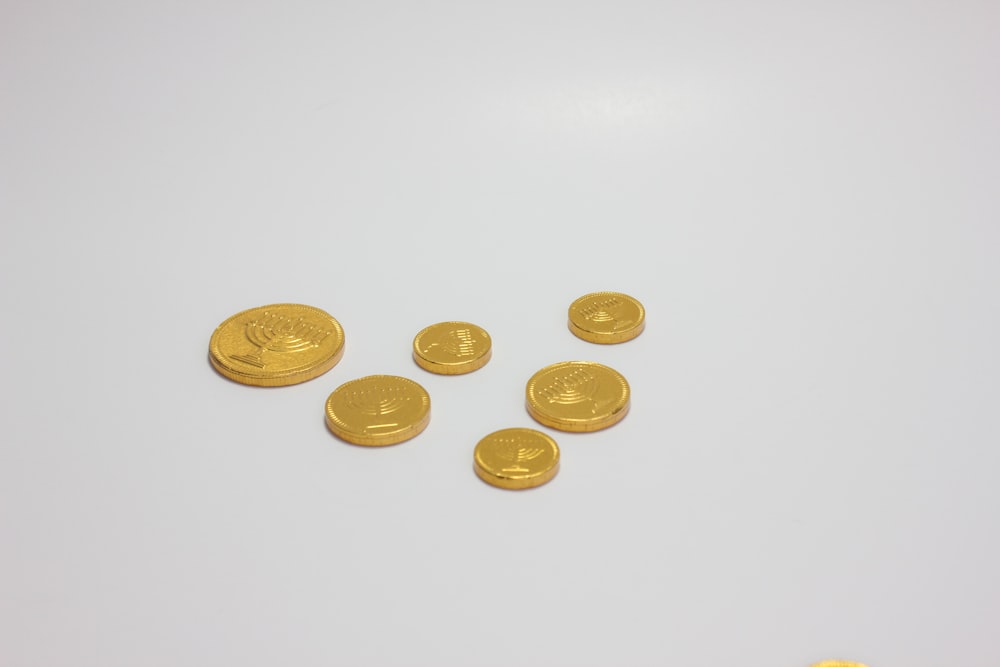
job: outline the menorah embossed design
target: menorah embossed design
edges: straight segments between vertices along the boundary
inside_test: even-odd
[[[496,457],[503,461],[512,463],[500,471],[504,473],[528,473],[532,471],[521,464],[539,457],[544,452],[544,448],[525,446],[527,442],[517,437],[499,437],[492,439],[491,444],[495,446]]]
[[[332,332],[310,324],[303,317],[289,318],[270,311],[265,311],[260,318],[251,321],[246,324],[245,331],[246,338],[258,348],[253,353],[242,355],[231,355],[232,359],[263,369],[266,364],[262,359],[264,352],[282,353],[295,353],[318,347]]]
[[[613,322],[613,328],[616,330],[627,327],[632,324],[634,320],[622,318],[624,302],[615,296],[610,298],[599,300],[591,303],[584,307],[580,308],[578,312],[586,319],[595,322]]]
[[[397,386],[378,385],[352,391],[347,398],[347,403],[354,409],[362,413],[376,418],[378,423],[370,424],[364,427],[365,432],[399,426],[398,422],[382,422],[383,418],[403,408],[410,397],[406,395],[405,387]]]
[[[597,378],[586,370],[581,368],[577,368],[564,375],[554,378],[544,387],[538,390],[537,394],[548,402],[566,405],[576,404],[588,401],[595,401],[592,409],[596,411],[597,403],[593,397],[599,386]]]
[[[476,353],[475,347],[476,341],[471,330],[467,328],[453,329],[446,332],[435,341],[422,350],[424,355],[436,348],[445,352],[451,356],[459,358],[463,357],[474,356]]]

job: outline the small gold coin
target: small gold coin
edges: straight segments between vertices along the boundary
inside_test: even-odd
[[[413,358],[421,368],[437,374],[454,375],[472,372],[484,366],[491,358],[491,340],[489,334],[479,326],[466,322],[443,322],[426,327],[417,334],[413,342]]]
[[[476,445],[474,453],[474,470],[481,479],[491,485],[506,489],[524,489],[539,486],[551,480],[558,473],[560,453],[556,442],[544,433],[529,428],[508,428],[489,434]]]
[[[529,414],[537,421],[546,426],[560,430],[575,432],[588,432],[603,429],[615,424],[625,417],[630,407],[630,387],[623,375],[611,368],[595,362],[583,361],[567,361],[545,367],[532,376],[526,386],[526,404]]]
[[[373,375],[349,381],[336,389],[329,395],[326,404],[326,423],[331,432],[345,441],[358,445],[379,446],[396,444],[415,437],[425,429],[430,419],[430,398],[426,390],[416,382],[403,377],[387,375]]]
[[[239,383],[258,386],[285,386],[310,380],[328,371],[341,359],[344,349],[344,332],[339,322],[323,310],[309,306],[294,304],[275,304],[242,311],[224,321],[213,333],[210,340],[209,353],[211,363],[220,374]]]
[[[603,344],[621,343],[633,339],[642,333],[645,325],[645,311],[640,302],[631,296],[615,292],[597,292],[580,297],[570,305],[568,325],[571,332],[578,337],[589,342]]]

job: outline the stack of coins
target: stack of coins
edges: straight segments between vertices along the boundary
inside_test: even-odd
[[[271,387],[289,385],[313,379],[333,368],[344,354],[344,330],[334,317],[317,308],[296,304],[274,304],[240,312],[221,323],[210,338],[209,355],[213,367],[224,376],[242,384]],[[526,384],[526,407],[530,416],[544,426],[566,432],[590,432],[608,428],[625,418],[630,406],[630,386],[622,374],[607,366],[591,361],[563,361],[540,369]],[[430,395],[420,384],[408,378],[389,375],[373,375],[348,381],[332,391],[326,402],[326,423],[332,434],[354,445],[379,446],[398,444],[419,435],[430,422]],[[543,432],[526,428],[508,428],[487,435],[473,448],[474,472],[485,482],[504,489],[525,489],[542,485],[554,478],[559,469],[560,451],[555,440]],[[434,324],[419,331],[413,341],[412,359],[424,370],[441,375],[462,375],[483,368],[492,356],[492,339],[484,329],[470,322],[452,321]],[[615,344],[632,340],[644,330],[645,310],[636,299],[618,292],[597,292],[580,297],[569,306],[569,330],[581,339],[598,344]]]

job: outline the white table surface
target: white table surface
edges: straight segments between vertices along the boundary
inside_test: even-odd
[[[644,665],[805,667],[824,658],[854,659],[875,667],[994,667],[1000,663],[1000,82],[1000,7],[984,2],[791,3],[759,3],[5,2],[0,29],[0,661],[4,667],[427,665]],[[524,383],[536,369],[567,359],[592,359],[620,369],[633,385],[633,412],[616,427],[591,435],[559,434],[563,469],[549,485],[519,494],[488,487],[471,472],[472,447],[488,431],[534,424],[523,408]],[[218,323],[241,309],[276,302],[310,303],[335,315],[347,331],[346,356],[328,375],[294,387],[261,390],[224,380],[207,363],[207,340]],[[374,372],[407,375],[429,389],[432,423],[418,439],[383,449],[347,446],[323,426],[323,402],[339,383]],[[494,359],[481,371],[462,377],[432,376],[412,364],[409,343],[422,326],[448,318],[477,322],[494,336]],[[574,338],[565,327],[567,305],[597,289],[630,292],[648,308],[647,332],[626,345],[596,346]]]

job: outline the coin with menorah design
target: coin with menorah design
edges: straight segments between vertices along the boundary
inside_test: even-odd
[[[526,404],[529,414],[539,423],[559,430],[575,432],[588,432],[603,429],[615,424],[625,417],[630,407],[630,387],[624,376],[614,369],[595,362],[585,361],[567,361],[545,367],[532,376],[526,386]]]
[[[242,311],[224,321],[212,334],[209,347],[210,362],[220,374],[239,383],[258,386],[285,386],[310,380],[328,371],[341,359],[344,349],[344,332],[339,322],[322,309],[298,304],[275,304]]]
[[[413,358],[420,367],[430,372],[447,375],[457,375],[471,372],[483,367],[491,358],[491,340],[489,334],[479,326],[466,322],[451,321],[434,324],[423,329],[415,337],[413,343]]]
[[[474,471],[481,479],[491,485],[506,489],[524,489],[539,486],[551,480],[558,473],[560,454],[556,442],[549,436],[536,430],[525,428],[509,428],[491,433],[478,442],[474,451]]]
[[[578,337],[589,342],[603,344],[621,343],[633,339],[643,332],[645,324],[645,312],[641,303],[633,297],[618,292],[597,292],[580,297],[570,305],[568,325],[571,332]]]
[[[340,438],[352,444],[371,446],[379,446],[396,444],[415,437],[425,429],[430,419],[430,397],[426,390],[416,382],[403,377],[387,375],[373,375],[352,380],[335,389],[329,396],[326,403],[326,423],[331,432]]]

